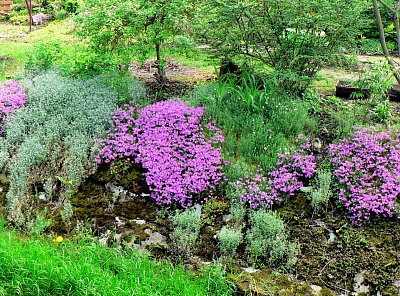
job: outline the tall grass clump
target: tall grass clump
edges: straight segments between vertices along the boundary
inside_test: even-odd
[[[79,240],[77,244],[66,240],[58,240],[54,243],[45,240],[20,238],[15,232],[7,231],[3,227],[0,231],[0,295],[40,295],[44,296],[65,295],[77,296],[84,295],[122,296],[127,295],[147,296],[152,295],[189,295],[194,296],[213,295],[226,296],[234,294],[234,287],[224,276],[223,271],[217,267],[208,267],[202,272],[197,275],[186,273],[180,265],[176,266],[167,261],[160,262],[154,261],[144,254],[140,255],[134,250],[123,251],[104,247],[90,240]]]
[[[239,82],[235,79],[226,79],[199,87],[193,94],[191,100],[201,106],[207,106],[206,113],[213,118],[224,133],[226,139],[223,145],[226,159],[241,159],[245,162],[260,164],[263,170],[268,171],[275,166],[278,154],[291,144],[297,135],[313,129],[315,122],[308,115],[308,108],[305,102],[294,98],[290,98],[277,93],[271,83],[266,80],[256,79],[254,75],[245,72]]]
[[[49,202],[56,193],[60,203],[64,201],[67,196],[66,192],[71,192],[75,190],[84,178],[95,171],[97,166],[94,160],[94,149],[95,139],[104,133],[111,118],[111,113],[116,107],[117,94],[97,79],[71,78],[63,77],[59,73],[51,71],[23,81],[28,96],[25,108],[15,114],[6,124],[4,137],[0,141],[1,168],[8,173],[10,181],[10,189],[7,195],[7,201],[10,217],[14,222],[23,223],[30,214],[31,202],[37,190],[46,191],[46,198]],[[66,180],[60,184],[59,179]]]

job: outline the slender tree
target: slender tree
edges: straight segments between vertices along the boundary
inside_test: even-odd
[[[185,31],[188,21],[195,10],[194,0],[189,1],[185,0],[137,0],[133,1],[115,0],[93,1],[88,1],[88,14],[81,16],[79,34],[86,40],[87,40],[94,51],[101,54],[121,57],[130,58],[135,54],[144,58],[148,56],[152,47],[156,55],[157,67],[157,78],[161,81],[166,79],[164,70],[165,62],[162,58],[162,49],[165,44],[172,41],[174,37]]]
[[[380,9],[378,1],[382,3],[384,1],[378,0],[372,0],[374,8],[374,12],[375,14],[378,27],[380,36],[380,40],[383,53],[388,63],[391,67],[394,75],[398,83],[400,84],[400,76],[396,68],[395,62],[394,62],[389,53],[387,46],[384,30],[381,16],[380,11]],[[399,34],[398,37],[399,39]]]

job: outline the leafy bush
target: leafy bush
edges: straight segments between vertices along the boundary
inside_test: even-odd
[[[201,220],[200,215],[197,214],[195,209],[187,209],[182,212],[178,212],[172,217],[172,221],[174,228],[172,236],[180,252],[183,254],[189,255],[193,250],[195,246],[196,241],[199,235],[202,224]]]
[[[237,249],[243,239],[243,235],[240,229],[236,229],[232,228],[224,227],[217,234],[217,236],[219,243],[221,251],[225,256],[234,256]]]
[[[43,186],[49,201],[56,191],[61,202],[66,196],[66,192],[77,188],[81,181],[96,169],[96,164],[93,160],[94,155],[93,146],[97,137],[104,133],[112,111],[116,106],[116,94],[96,79],[76,79],[64,77],[56,72],[47,72],[39,76],[27,79],[23,82],[28,94],[26,107],[12,117],[5,126],[5,137],[1,139],[0,146],[1,166],[8,171],[10,178],[10,189],[7,195],[8,206],[10,211],[10,217],[15,221],[24,222],[24,216],[29,216],[30,201],[38,186]],[[58,187],[56,175],[68,181]]]
[[[364,53],[369,54],[373,54],[373,55],[382,53],[382,49],[381,44],[379,39],[363,39],[361,45],[361,51]],[[387,45],[389,52],[393,52],[394,51],[396,46],[395,43],[389,41],[388,43],[387,41]]]
[[[3,133],[3,130],[6,118],[14,113],[25,105],[26,101],[26,95],[24,91],[17,81],[9,81],[4,84],[0,84],[0,133]]]
[[[274,212],[261,209],[260,210],[251,212],[249,223],[251,227],[248,231],[246,236],[248,253],[253,260],[262,259],[266,258],[270,265],[283,268],[289,268],[295,264],[297,260],[298,247],[296,243],[288,242],[288,236],[285,227],[284,221]]]
[[[351,134],[349,139],[340,140],[340,143],[330,145],[329,153],[331,157],[331,162],[335,165],[334,174],[339,193],[339,201],[344,208],[350,211],[349,218],[355,223],[366,221],[375,218],[392,217],[397,211],[396,199],[400,192],[400,182],[399,178],[400,170],[400,131],[396,129],[392,130],[380,130],[375,127],[370,127],[366,128],[362,128]]]
[[[117,159],[139,163],[146,169],[145,176],[153,197],[157,203],[169,205],[176,201],[185,207],[193,203],[193,194],[198,194],[205,190],[214,188],[219,183],[222,176],[222,167],[221,148],[216,148],[223,140],[220,130],[211,123],[207,123],[204,119],[204,109],[191,106],[178,99],[156,103],[146,107],[137,112],[135,106],[126,105],[118,110],[113,116],[114,120],[113,130],[108,134],[108,138],[100,141],[102,148],[97,157],[97,162],[110,162]]]
[[[246,209],[244,205],[241,203],[232,203],[231,206],[230,213],[231,217],[230,220],[235,227],[240,228],[243,226],[244,221],[246,213]]]
[[[336,56],[342,54],[344,43],[349,48],[359,34],[358,29],[363,22],[354,22],[354,19],[359,19],[360,13],[365,5],[359,1],[331,1],[319,0],[309,1],[287,0],[257,0],[239,1],[223,0],[219,1],[207,0],[201,5],[203,12],[199,18],[197,26],[204,43],[209,44],[214,51],[215,55],[233,57],[237,56],[260,62],[271,68],[275,69],[281,89],[291,94],[300,94],[307,88],[317,72]],[[341,18],[339,23],[336,16],[340,14]]]

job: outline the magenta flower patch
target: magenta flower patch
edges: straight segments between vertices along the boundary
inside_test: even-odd
[[[27,95],[26,94],[18,82],[11,80],[2,85],[0,82],[0,134],[2,134],[4,130],[5,119],[9,116],[15,113],[18,109],[22,108],[25,104]]]
[[[312,178],[316,171],[316,164],[314,155],[312,153],[311,144],[308,140],[305,144],[301,145],[299,150],[289,153],[280,154],[277,164],[277,168],[268,174],[268,178],[264,176],[259,172],[253,176],[250,176],[232,183],[233,187],[238,191],[240,200],[249,204],[254,209],[264,205],[269,208],[284,201],[285,196],[294,196],[304,185],[304,181]],[[299,135],[298,141],[302,140],[302,135]]]
[[[396,199],[400,192],[400,130],[385,130],[381,131],[374,127],[370,127],[361,129],[350,135],[350,138],[342,140],[339,144],[331,144],[329,153],[332,158],[330,161],[336,165],[334,172],[339,190],[339,202],[352,213],[348,217],[355,223],[369,220],[374,217],[379,218],[392,217],[395,211],[396,205]]]
[[[153,197],[158,204],[169,205],[176,202],[185,207],[192,204],[193,196],[206,190],[215,188],[220,182],[222,175],[222,161],[220,144],[224,140],[221,131],[211,123],[206,123],[203,117],[205,109],[188,105],[179,99],[158,103],[148,106],[137,112],[134,106],[125,106],[117,111],[114,115],[114,129],[108,136],[107,140],[99,140],[103,147],[100,151],[96,159],[99,162],[103,161],[108,162],[118,159],[140,163],[146,171],[145,176]]]
[[[311,141],[306,141],[300,148],[293,153],[288,153],[280,154],[277,164],[277,169],[269,173],[269,183],[271,190],[271,198],[275,200],[279,200],[279,195],[283,193],[292,196],[294,196],[304,185],[303,181],[312,178],[316,171],[317,166],[315,161],[315,157],[312,153]],[[303,135],[299,135],[299,141]]]

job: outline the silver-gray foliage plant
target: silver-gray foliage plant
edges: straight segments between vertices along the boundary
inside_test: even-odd
[[[201,216],[197,213],[195,209],[187,209],[181,212],[178,212],[172,217],[172,221],[174,228],[172,235],[173,239],[177,246],[180,253],[186,255],[190,255],[194,249],[197,240],[202,226]]]
[[[67,195],[77,189],[83,179],[95,171],[98,165],[94,162],[95,144],[95,139],[104,134],[111,120],[111,113],[116,107],[117,94],[102,83],[99,78],[75,78],[65,77],[54,71],[50,71],[31,78],[23,80],[23,84],[28,94],[27,105],[6,123],[5,136],[0,139],[0,163],[2,170],[8,173],[10,180],[10,187],[7,198],[10,219],[14,221],[22,221],[30,216],[27,210],[33,199],[36,184],[42,184],[46,193],[47,200],[51,200],[52,196],[57,192],[60,206]],[[57,185],[57,177],[67,181]]]
[[[243,232],[242,234],[241,229],[237,229],[228,227],[223,227],[217,234],[218,239],[221,252],[226,256],[235,256],[236,251],[238,247],[242,241],[243,237]]]
[[[289,242],[287,233],[284,221],[273,211],[266,211],[264,208],[250,213],[249,221],[252,226],[248,231],[246,236],[247,244],[247,249],[251,259],[255,260],[264,258],[268,260],[269,264],[284,269],[289,269],[296,263],[298,252],[298,244],[294,242]]]

